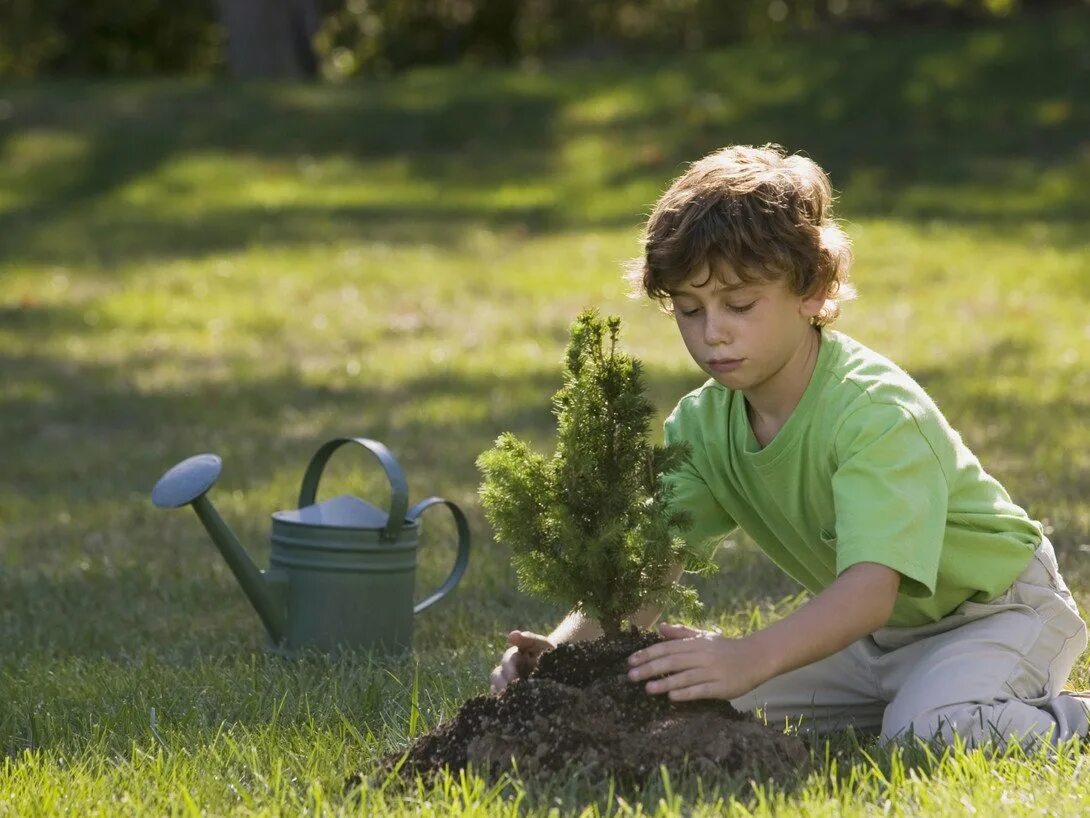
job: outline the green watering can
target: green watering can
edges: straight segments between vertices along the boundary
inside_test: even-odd
[[[205,496],[222,471],[221,459],[212,453],[192,456],[167,471],[152,490],[152,503],[163,509],[191,504],[257,612],[268,632],[271,651],[291,655],[303,649],[330,651],[342,648],[364,648],[389,653],[411,648],[414,615],[446,596],[457,584],[468,566],[469,528],[464,513],[452,502],[433,496],[408,508],[408,486],[398,462],[384,444],[365,438],[337,438],[322,445],[314,455],[304,475],[297,508],[272,514],[270,568],[261,572]],[[317,504],[316,493],[322,472],[332,453],[345,443],[356,443],[377,456],[392,487],[388,513],[351,495],[341,495]],[[433,505],[445,505],[453,513],[458,535],[458,551],[453,571],[434,594],[413,605],[414,583],[421,514]]]

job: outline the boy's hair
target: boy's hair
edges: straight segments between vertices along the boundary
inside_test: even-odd
[[[644,256],[629,263],[628,275],[637,290],[668,305],[671,292],[705,267],[713,273],[726,265],[744,282],[783,279],[795,295],[823,294],[827,302],[812,323],[822,327],[839,316],[839,302],[855,296],[848,277],[852,257],[848,237],[832,216],[833,191],[825,172],[813,161],[797,154],[789,155],[778,145],[769,144],[762,147],[732,146],[721,149],[692,164],[659,199],[645,226]]]

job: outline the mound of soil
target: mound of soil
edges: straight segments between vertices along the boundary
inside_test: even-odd
[[[409,779],[447,768],[455,772],[469,765],[482,774],[494,777],[515,765],[520,775],[527,778],[573,770],[594,778],[612,776],[618,781],[640,783],[665,766],[673,777],[685,772],[706,775],[729,774],[780,781],[796,773],[809,759],[801,739],[770,728],[724,701],[672,702],[664,696],[651,696],[627,678],[627,657],[636,650],[662,640],[657,633],[632,631],[612,639],[563,645],[543,656],[534,672],[497,695],[483,695],[467,701],[455,717],[422,736],[404,753],[384,759],[383,768],[391,770],[405,758],[399,773]]]

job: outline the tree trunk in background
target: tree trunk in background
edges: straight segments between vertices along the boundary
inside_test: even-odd
[[[317,72],[317,59],[312,46],[312,39],[319,27],[319,14],[315,0],[218,0],[221,18],[228,35],[228,58],[232,75],[240,79],[268,79],[314,77]]]

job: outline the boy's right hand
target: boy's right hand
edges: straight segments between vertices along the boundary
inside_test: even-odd
[[[541,655],[557,647],[545,636],[532,632],[515,630],[508,634],[508,649],[504,652],[500,665],[495,668],[491,675],[491,690],[497,693],[503,691],[511,682],[524,677],[535,668]]]

